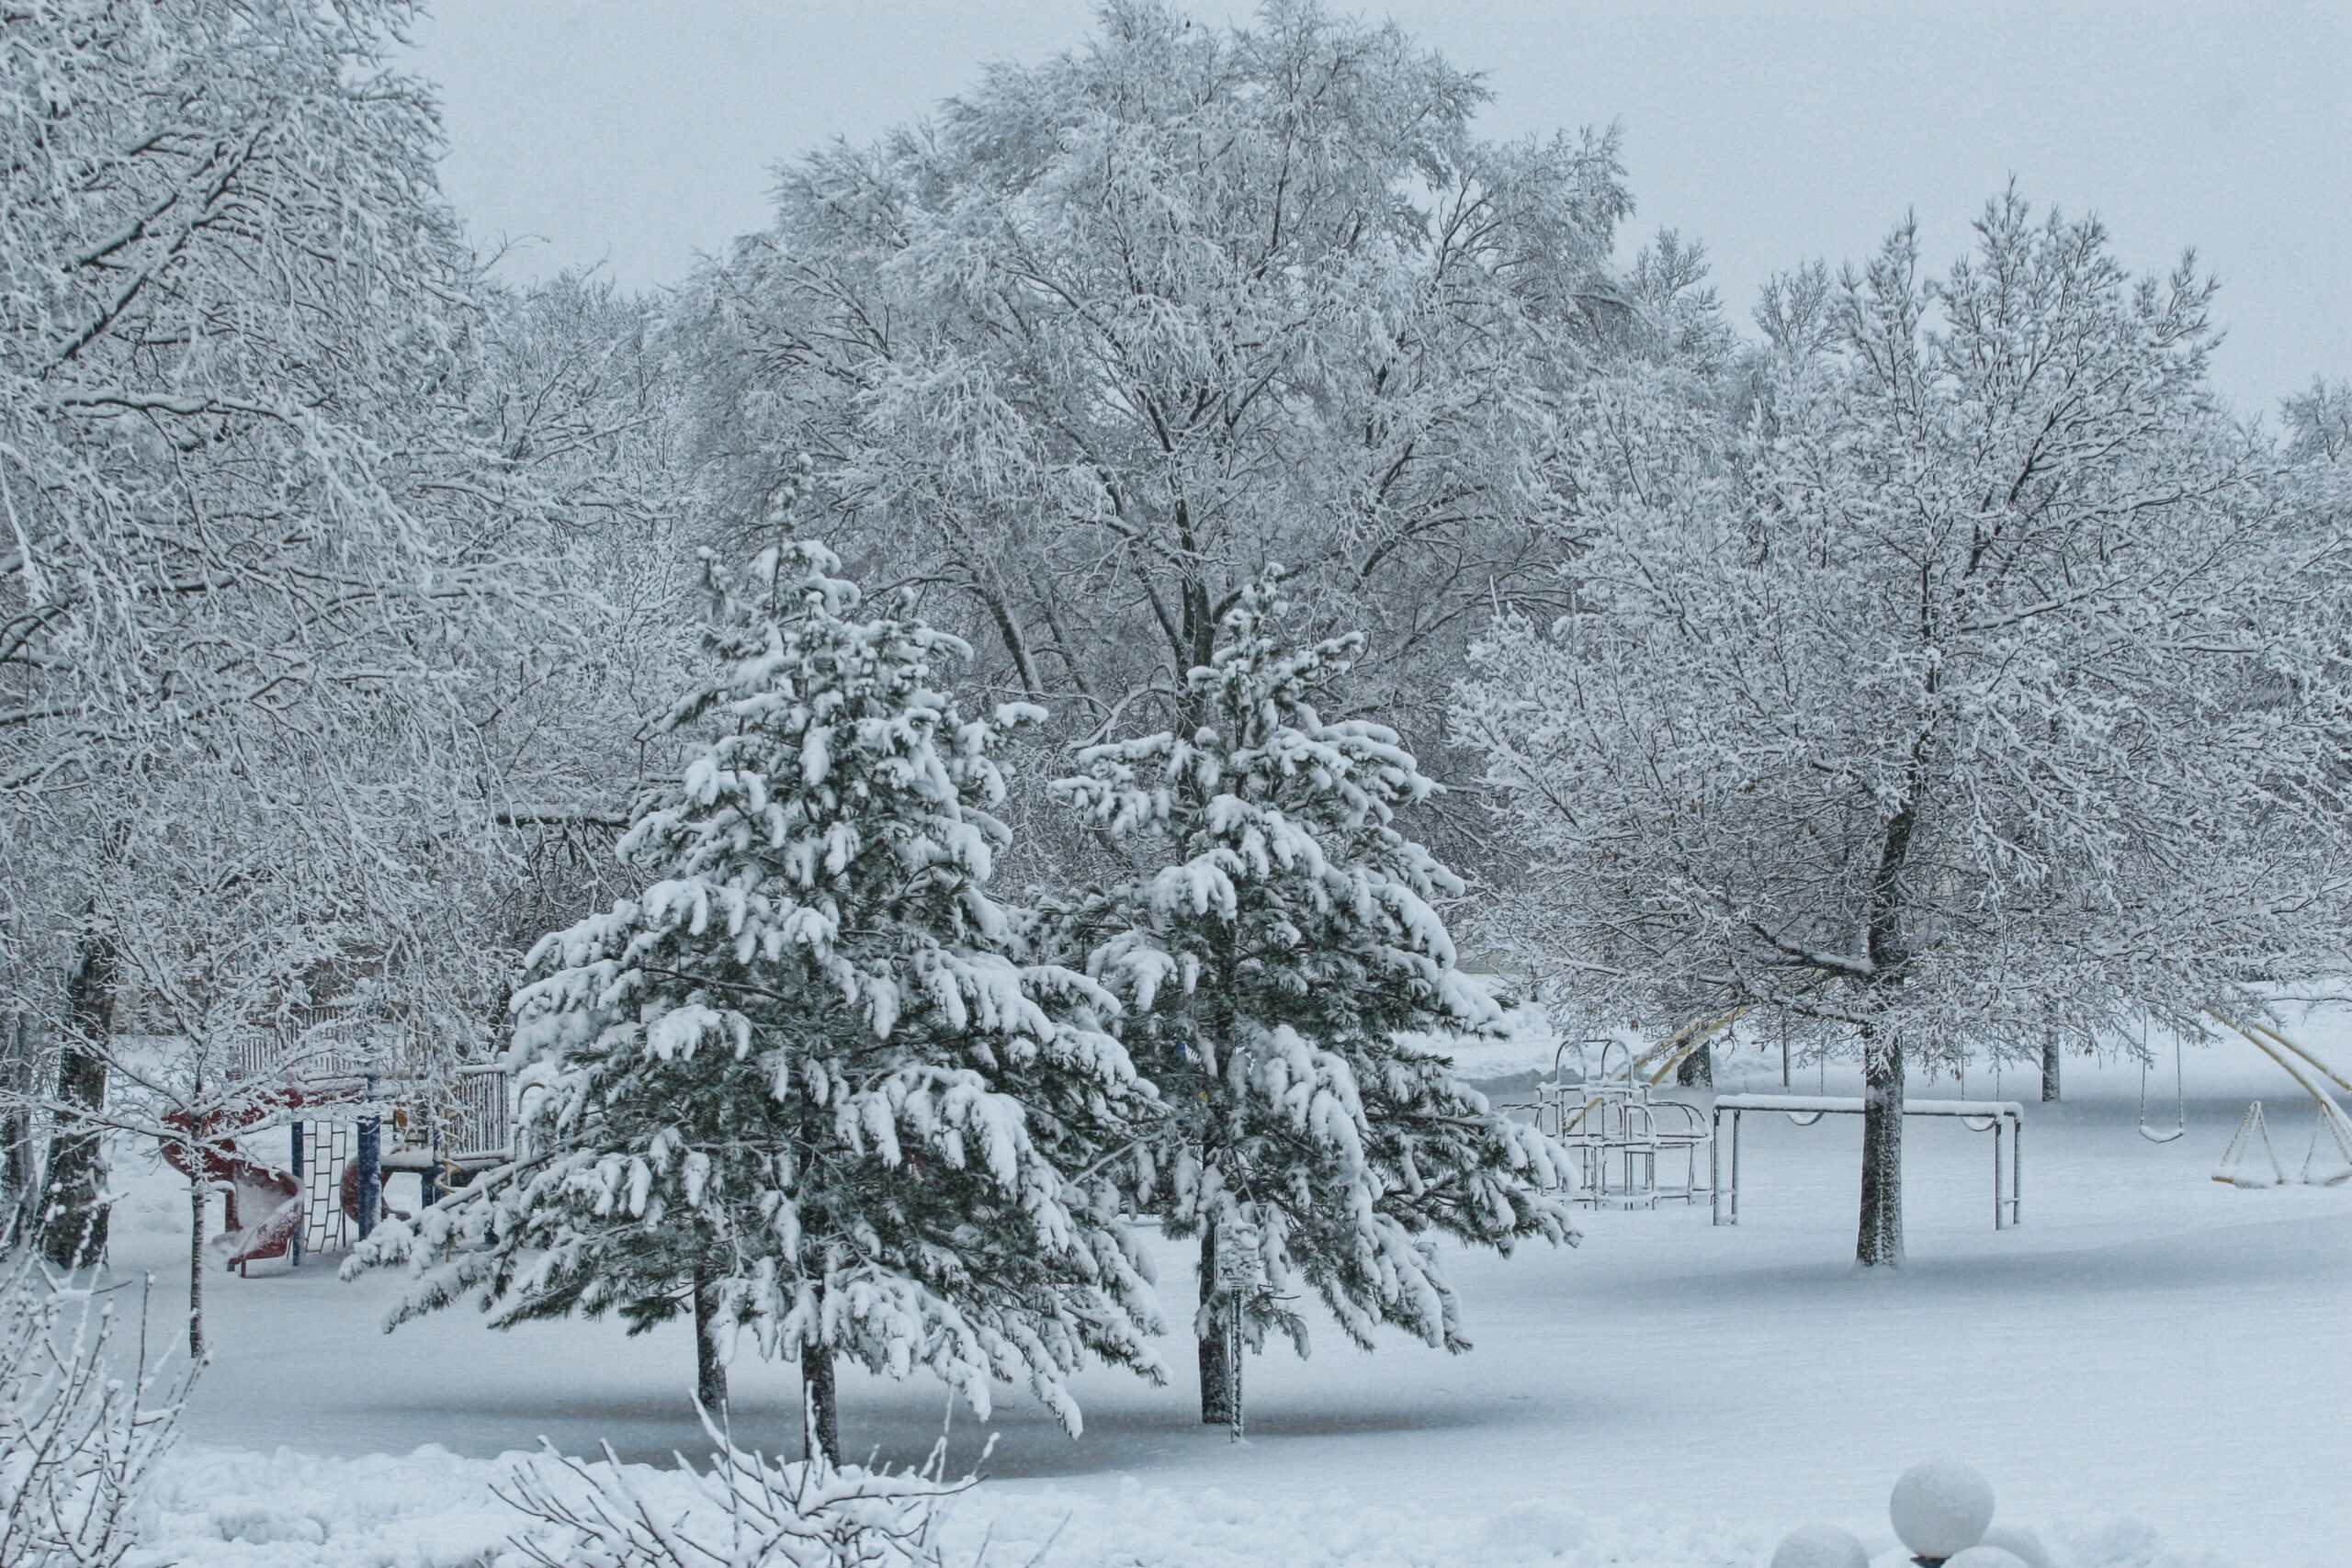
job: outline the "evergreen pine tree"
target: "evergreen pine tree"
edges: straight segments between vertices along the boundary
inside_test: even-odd
[[[1383,1321],[1454,1351],[1468,1348],[1432,1233],[1509,1250],[1522,1236],[1574,1241],[1563,1203],[1566,1159],[1532,1128],[1502,1117],[1455,1078],[1450,1060],[1398,1037],[1419,1032],[1477,1030],[1496,1019],[1495,1004],[1461,973],[1437,901],[1462,893],[1463,883],[1393,824],[1396,809],[1434,790],[1390,730],[1370,722],[1324,722],[1309,700],[1350,666],[1360,637],[1287,648],[1272,626],[1282,608],[1261,582],[1227,615],[1211,664],[1190,674],[1193,728],[1089,748],[1057,794],[1136,852],[1136,874],[1052,913],[1064,934],[1129,1004],[1124,1039],[1170,1113],[1138,1195],[1171,1235],[1200,1237],[1199,1338],[1204,1421],[1240,1424],[1240,1353],[1278,1327],[1306,1354],[1306,1324],[1293,1305],[1302,1283],[1317,1290],[1351,1338],[1367,1347]]]
[[[732,613],[711,638],[725,672],[672,713],[673,727],[713,720],[727,731],[695,751],[680,784],[642,805],[621,852],[655,878],[645,892],[541,942],[531,960],[543,975],[515,998],[531,1156],[494,1173],[409,1231],[388,1226],[362,1261],[414,1256],[421,1277],[402,1316],[472,1296],[497,1324],[616,1309],[639,1329],[688,1311],[802,1365],[811,1449],[839,1458],[831,1371],[835,1355],[898,1377],[926,1367],[987,1416],[989,1380],[1024,1381],[1076,1435],[1080,1417],[1066,1382],[1088,1352],[1159,1378],[1147,1260],[1123,1230],[1108,1158],[1156,1109],[1122,1046],[1101,1024],[1118,1004],[1081,974],[1019,960],[1013,920],[983,889],[1008,832],[989,812],[1004,787],[989,752],[1000,727],[1036,716],[1017,705],[975,722],[931,685],[933,665],[964,647],[915,619],[858,618],[859,594],[823,547],[803,542],[761,559],[770,614]]]

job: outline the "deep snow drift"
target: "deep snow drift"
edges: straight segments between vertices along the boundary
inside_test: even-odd
[[[2013,1074],[2002,1092],[2028,1099],[2023,1228],[1996,1235],[1989,1223],[1990,1135],[1915,1121],[1905,1163],[1911,1263],[1893,1279],[1851,1271],[1858,1126],[1747,1118],[1742,1225],[1711,1230],[1704,1206],[1588,1215],[1582,1248],[1453,1258],[1477,1348],[1456,1359],[1395,1337],[1367,1357],[1327,1327],[1306,1362],[1280,1349],[1249,1364],[1250,1441],[1200,1427],[1188,1344],[1170,1342],[1168,1387],[1098,1372],[1079,1381],[1088,1434],[1075,1443],[1015,1390],[999,1400],[989,1483],[958,1504],[958,1540],[1017,1564],[1059,1528],[1042,1568],[1502,1563],[1762,1564],[1782,1531],[1815,1517],[1853,1529],[1884,1565],[1901,1561],[1884,1510],[1895,1474],[1927,1454],[1965,1454],[1993,1479],[2003,1521],[2033,1525],[2075,1568],[2219,1563],[2277,1568],[2340,1562],[2352,1410],[2352,1186],[2238,1191],[2208,1178],[2248,1099],[2264,1099],[2290,1174],[2312,1128],[2309,1102],[2250,1051],[2189,1054],[2188,1137],[2156,1146],[2133,1133],[2137,1071],[2068,1063],[2068,1104],[2042,1108]],[[157,1562],[448,1568],[493,1561],[518,1520],[487,1494],[505,1454],[546,1435],[575,1453],[608,1438],[634,1462],[706,1450],[687,1403],[693,1353],[683,1328],[629,1340],[614,1324],[561,1324],[492,1335],[464,1311],[382,1334],[377,1326],[401,1281],[383,1276],[344,1286],[317,1265],[215,1280],[209,1292],[216,1359],[198,1387],[162,1503]],[[946,1396],[935,1383],[843,1381],[844,1447],[917,1460],[939,1434]],[[184,1266],[184,1200],[167,1178],[132,1177],[114,1258],[172,1281]],[[797,1428],[792,1371],[744,1359],[732,1371],[738,1438],[776,1448]],[[1161,1297],[1181,1320],[1192,1292],[1184,1249],[1161,1248]],[[1742,1058],[1722,1087],[1777,1089],[1778,1055]],[[2151,1085],[2152,1115],[2171,1125],[2170,1060]],[[955,1461],[978,1455],[979,1427],[956,1412]],[[2342,1043],[2317,1029],[2304,1036],[2341,1060]],[[1962,1088],[1914,1080],[1923,1099]]]

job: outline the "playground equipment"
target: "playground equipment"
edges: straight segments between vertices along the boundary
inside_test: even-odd
[[[2336,1101],[2328,1086],[2352,1092],[2352,1083],[2314,1054],[2277,1030],[2262,1024],[2245,1025],[2224,1018],[2222,1022],[2272,1058],[2314,1101],[2318,1121],[2303,1167],[2302,1180],[2332,1186],[2352,1179],[2352,1120]],[[2324,1144],[2331,1144],[2344,1163],[2340,1170],[2314,1178],[2312,1169]]]
[[[1652,1096],[1653,1080],[1642,1081],[1630,1048],[1612,1039],[1566,1042],[1556,1050],[1552,1079],[1537,1086],[1536,1113],[1539,1129],[1577,1152],[1579,1181],[1572,1201],[1596,1208],[1611,1202],[1622,1208],[1654,1208],[1661,1197],[1690,1202],[1704,1190],[1696,1180],[1698,1149],[1712,1143],[1706,1121],[1696,1106]],[[1660,1183],[1659,1158],[1679,1154],[1684,1157],[1679,1186]],[[1566,1056],[1573,1049],[1578,1059],[1574,1079],[1566,1076]],[[1597,1075],[1586,1048],[1600,1047]],[[1611,1050],[1622,1056],[1619,1073],[1611,1073]]]
[[[221,1136],[220,1118],[209,1118],[210,1125],[198,1129],[196,1119],[183,1111],[166,1116],[166,1124],[192,1136],[191,1143],[167,1141],[162,1145],[164,1158],[184,1176],[193,1176],[198,1158],[201,1160],[204,1179],[224,1193],[227,1227],[232,1237],[227,1266],[241,1269],[253,1260],[287,1255],[300,1217],[300,1184],[293,1174],[244,1158]],[[246,1121],[258,1120],[266,1111],[256,1106]]]
[[[1798,1126],[1811,1126],[1827,1114],[1861,1115],[1867,1107],[1860,1097],[1742,1094],[1719,1097],[1713,1107],[1714,1138],[1711,1150],[1711,1222],[1716,1225],[1737,1224],[1740,1186],[1739,1138],[1741,1117],[1747,1112],[1782,1111]],[[1955,1118],[1971,1130],[1994,1132],[1993,1212],[1996,1230],[2013,1227],[2020,1223],[2022,1107],[2018,1102],[1912,1100],[1902,1103],[1904,1115]],[[1716,1162],[1725,1145],[1722,1123],[1730,1116],[1728,1183],[1722,1181]]]
[[[383,1191],[386,1175],[405,1170],[418,1175],[423,1201],[430,1204],[442,1186],[462,1184],[475,1171],[511,1158],[513,1134],[505,1068],[493,1065],[436,1068],[395,1023],[345,1008],[301,1010],[288,1029],[252,1033],[239,1041],[227,1074],[232,1083],[250,1086],[231,1110],[197,1119],[181,1112],[166,1121],[184,1136],[164,1142],[164,1156],[185,1175],[200,1157],[204,1178],[226,1191],[227,1266],[243,1270],[253,1261],[282,1257],[299,1268],[305,1252],[346,1250],[391,1213]],[[254,1159],[238,1140],[278,1125],[289,1128],[290,1170]]]
[[[2179,1038],[2175,1036],[2177,1115],[2175,1129],[2167,1133],[2150,1129],[2146,1114],[2149,1057],[2145,1048],[2145,1030],[2143,1022],[2142,1034],[2141,1072],[2138,1130],[2142,1137],[2159,1145],[2176,1141],[2186,1135],[2185,1107],[2185,1087]]]
[[[2211,1179],[2243,1189],[2261,1189],[2289,1184],[2268,1133],[2263,1105],[2259,1100],[2250,1103],[2218,1163]],[[2334,1186],[2352,1179],[2352,1134],[2347,1134],[2338,1121],[2323,1113],[2316,1118],[2312,1137],[2295,1179],[2299,1184]],[[2271,1173],[2265,1179],[2253,1162],[2257,1146]],[[2322,1163],[2323,1150],[2332,1150],[2334,1168]]]
[[[2214,1015],[2220,1021],[2273,1060],[2313,1100],[2317,1118],[2311,1143],[2299,1172],[2299,1182],[2316,1185],[2337,1185],[2352,1179],[2352,1120],[2336,1101],[2329,1087],[2352,1092],[2352,1083],[2320,1057],[2274,1028],[2260,1023],[2247,1024]],[[2243,1189],[2284,1185],[2286,1179],[2269,1141],[2260,1101],[2250,1105],[2213,1176],[2216,1180]],[[2266,1182],[2245,1172],[2257,1134],[2277,1179]],[[2333,1169],[2322,1157],[2332,1151]]]
[[[2352,1132],[2347,1130],[2342,1118],[2331,1118],[2323,1114],[2316,1118],[2312,1138],[2299,1173],[2298,1180],[2304,1184],[2334,1186],[2352,1180]],[[2332,1144],[2336,1168],[2315,1173],[2313,1168],[2320,1158],[2324,1144]]]
[[[2284,1185],[2286,1179],[2268,1135],[2261,1101],[2251,1102],[2226,1147],[2212,1179],[2241,1188],[2265,1188]],[[2245,1168],[2251,1160],[2257,1144],[2271,1173],[2267,1179]]]

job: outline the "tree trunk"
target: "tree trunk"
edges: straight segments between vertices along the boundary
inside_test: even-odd
[[[2041,1052],[2041,1100],[2045,1103],[2055,1102],[2061,1100],[2061,1070],[2058,1041],[2053,1037],[2045,1041]]]
[[[704,1410],[716,1418],[722,1415],[727,1403],[727,1371],[719,1354],[718,1337],[719,1290],[704,1267],[696,1266],[694,1280],[694,1318],[696,1350],[696,1397]]]
[[[59,1268],[102,1261],[107,1247],[108,1217],[103,1200],[106,1174],[102,1130],[94,1125],[75,1125],[69,1112],[51,1138],[45,1185],[47,1197],[41,1220],[43,1251]],[[111,942],[101,936],[87,937],[67,987],[65,1030],[58,1072],[57,1099],[61,1103],[96,1114],[105,1109],[107,1070],[102,1049],[111,1032],[117,963]]]
[[[188,1342],[192,1366],[201,1366],[207,1357],[203,1314],[204,1303],[204,1253],[210,1191],[204,1176],[203,1148],[192,1145],[193,1172],[188,1179],[191,1207]]]
[[[800,1352],[804,1389],[805,1453],[811,1461],[820,1456],[828,1465],[839,1465],[838,1408],[832,1352],[829,1347],[805,1340]]]
[[[36,1167],[31,1144],[31,1118],[26,1103],[38,1091],[33,1034],[28,1015],[18,1010],[9,1015],[5,1048],[0,1052],[0,1255],[13,1250],[20,1236],[31,1231],[39,1208],[35,1189]]]
[[[1683,1057],[1677,1069],[1677,1082],[1679,1087],[1713,1088],[1713,1081],[1711,1043],[1702,1043]]]
[[[1904,1089],[1904,1066],[1900,1041],[1873,1032],[1864,1034],[1865,1096],[1860,1219],[1857,1260],[1864,1268],[1898,1266],[1904,1256],[1901,1189]]]
[[[1238,1426],[1240,1417],[1241,1370],[1227,1316],[1229,1308],[1220,1294],[1215,1225],[1203,1230],[1200,1256],[1200,1289],[1203,1312],[1199,1330],[1198,1356],[1200,1375],[1202,1422],[1208,1425]]]

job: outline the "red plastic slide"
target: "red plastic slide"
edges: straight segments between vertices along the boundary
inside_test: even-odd
[[[246,1159],[225,1137],[198,1144],[204,1165],[203,1179],[226,1190],[226,1221],[232,1235],[228,1266],[234,1268],[254,1260],[285,1257],[302,1217],[300,1183],[293,1173]],[[162,1145],[164,1156],[183,1176],[192,1176],[187,1144],[168,1140]],[[166,1116],[166,1123],[184,1130],[194,1128],[193,1120],[184,1111]]]
[[[298,1110],[319,1100],[288,1089],[233,1113],[208,1116],[200,1127],[187,1112],[172,1112],[164,1120],[175,1129],[196,1132],[204,1162],[204,1180],[224,1189],[231,1252],[226,1266],[235,1269],[252,1261],[288,1256],[304,1217],[301,1184],[295,1174],[245,1158],[232,1140],[238,1130],[281,1110]],[[344,1214],[355,1223],[359,1219],[358,1165],[350,1162],[343,1171],[338,1194]],[[162,1147],[165,1158],[184,1176],[190,1175],[187,1143],[167,1139]],[[410,1217],[379,1200],[379,1220],[389,1216]]]

